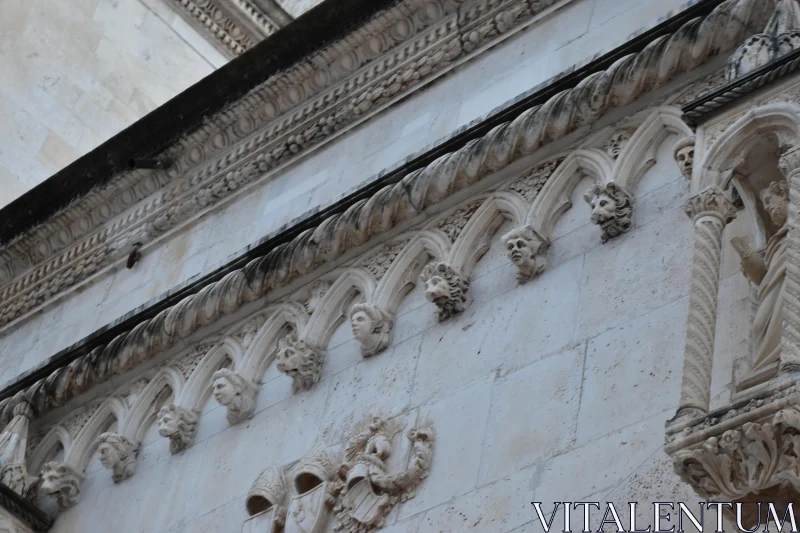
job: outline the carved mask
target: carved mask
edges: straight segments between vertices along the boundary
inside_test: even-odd
[[[303,362],[304,359],[297,349],[292,346],[287,344],[280,349],[277,354],[277,369],[282,372],[292,377],[299,373],[302,368]]]
[[[442,276],[434,275],[425,281],[425,294],[427,299],[433,303],[438,304],[441,302],[446,302],[450,297],[450,289],[449,284]]]
[[[159,413],[158,420],[158,432],[163,437],[171,437],[179,432],[179,421],[177,415],[171,409],[163,408]]]
[[[528,242],[521,237],[515,237],[507,240],[506,245],[508,252],[508,256],[510,259],[516,266],[521,267],[532,260],[532,249],[528,246]]]
[[[617,159],[631,137],[631,133],[627,130],[623,130],[614,133],[606,143],[605,148],[607,152],[612,158]]]
[[[225,377],[220,376],[216,379],[213,386],[213,392],[216,400],[223,406],[232,406],[240,395],[237,391],[236,387]]]
[[[351,326],[354,337],[358,340],[362,342],[366,341],[374,331],[374,322],[365,311],[356,311],[351,318]]]
[[[692,172],[694,161],[694,146],[688,146],[679,150],[676,155],[676,160],[682,173],[687,179],[691,179]]]
[[[616,207],[615,202],[607,193],[603,192],[596,195],[589,202],[591,210],[591,219],[592,223],[600,225],[601,227],[614,221],[616,217],[615,212]]]
[[[112,469],[121,462],[121,457],[119,451],[114,446],[107,442],[100,444],[98,449],[100,461],[106,469]]]

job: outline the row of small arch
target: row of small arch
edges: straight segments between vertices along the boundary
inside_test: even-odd
[[[502,224],[508,220],[515,226],[531,226],[541,235],[549,238],[558,219],[571,205],[570,199],[575,188],[586,175],[601,183],[615,182],[630,193],[649,167],[655,162],[655,153],[664,139],[674,134],[687,135],[692,132],[680,118],[679,110],[671,107],[662,107],[648,113],[616,161],[602,149],[582,148],[550,158],[563,160],[530,205],[520,194],[508,189],[516,178],[508,180],[493,192],[469,200],[464,203],[482,202],[453,243],[436,224],[456,210],[456,206],[427,224],[420,230],[412,230],[395,237],[394,241],[408,240],[383,276],[378,278],[364,266],[344,266],[323,277],[334,280],[310,317],[305,306],[298,302],[285,302],[271,305],[257,313],[266,319],[247,349],[231,334],[254,317],[249,317],[233,328],[203,357],[187,379],[175,366],[165,366],[155,373],[130,407],[122,397],[107,397],[74,438],[62,425],[54,426],[32,452],[29,463],[33,472],[47,461],[59,443],[65,451],[64,462],[78,471],[85,470],[95,449],[97,437],[108,428],[111,418],[117,420],[117,432],[136,442],[141,442],[155,418],[153,407],[165,388],[170,388],[173,402],[182,407],[200,411],[209,395],[214,373],[228,362],[231,369],[254,383],[259,383],[273,361],[277,342],[291,329],[313,347],[326,347],[333,333],[347,315],[349,305],[358,297],[393,314],[410,290],[424,265],[433,260],[445,262],[468,278]]]

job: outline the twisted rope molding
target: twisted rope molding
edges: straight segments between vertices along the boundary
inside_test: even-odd
[[[642,94],[664,85],[676,76],[694,69],[716,54],[732,48],[745,39],[749,30],[763,25],[772,9],[775,0],[727,0],[706,17],[692,20],[670,35],[657,38],[641,52],[623,57],[606,70],[588,76],[574,88],[559,93],[542,105],[527,110],[514,120],[496,127],[482,138],[472,141],[457,151],[444,155],[423,169],[408,174],[397,183],[387,186],[368,199],[357,202],[342,214],[333,215],[319,225],[203,289],[71,363],[14,396],[0,402],[4,421],[10,419],[11,409],[20,400],[28,400],[39,413],[61,405],[110,377],[128,371],[202,327],[214,323],[219,317],[263,296],[269,291],[336,259],[346,252],[505,167],[522,156],[530,155],[543,145],[561,138],[582,126],[598,119],[611,109],[629,104]]]

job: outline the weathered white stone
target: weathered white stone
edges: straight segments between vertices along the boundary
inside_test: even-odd
[[[568,350],[539,361],[498,380],[493,391],[492,407],[486,432],[486,451],[482,462],[480,480],[481,485],[512,473],[522,467],[536,463],[543,459],[563,452],[571,446],[575,437],[581,391],[581,379],[583,368],[582,348]],[[534,402],[525,401],[530,391],[537,391],[541,400]]]

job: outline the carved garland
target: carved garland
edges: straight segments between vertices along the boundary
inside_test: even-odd
[[[329,217],[315,229],[304,232],[296,238],[176,304],[67,366],[54,371],[50,376],[0,404],[6,419],[10,418],[10,409],[21,399],[27,399],[39,413],[49,410],[88,390],[108,377],[129,370],[169,348],[201,327],[214,323],[219,317],[263,296],[269,291],[336,259],[348,250],[361,245],[397,224],[413,217],[458,191],[473,185],[522,156],[533,153],[542,145],[562,137],[583,124],[594,121],[610,109],[628,104],[646,91],[664,84],[678,74],[697,66],[708,57],[737,43],[764,8],[762,0],[731,0],[719,6],[708,18],[692,20],[672,36],[661,38],[642,52],[622,58],[606,71],[591,74],[575,88],[556,95],[543,105],[525,112],[512,122],[496,127],[483,138],[437,160],[425,168],[405,176],[399,183],[386,187],[370,198],[354,205],[345,213]]]

